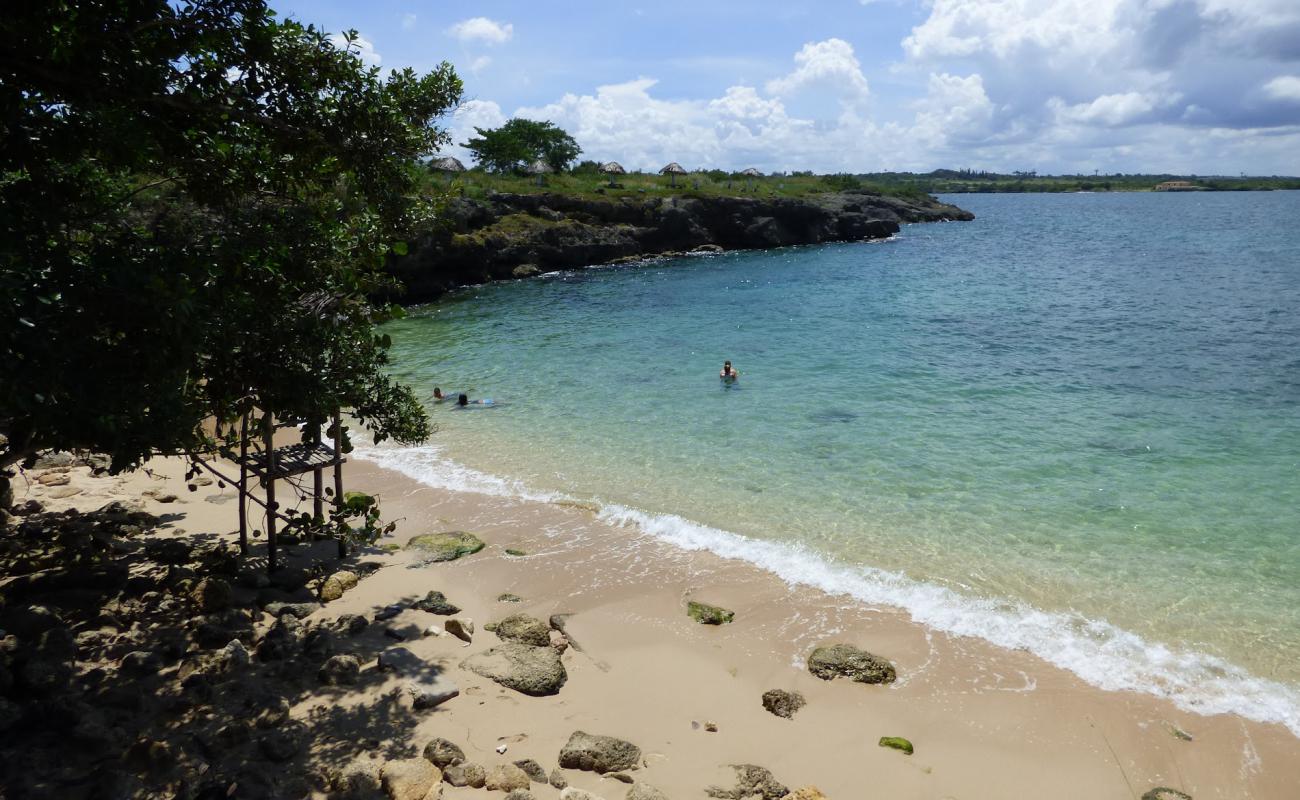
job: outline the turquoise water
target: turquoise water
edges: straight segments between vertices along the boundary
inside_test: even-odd
[[[1300,192],[1237,194],[968,195],[945,198],[975,212],[976,222],[906,226],[892,241],[737,253],[577,272],[463,290],[392,325],[395,373],[428,395],[434,386],[497,400],[493,408],[430,407],[440,429],[431,447],[405,453],[439,465],[425,475],[460,475],[465,488],[483,487],[488,474],[515,480],[490,486],[595,499],[608,505],[606,517],[698,545],[756,542],[752,559],[793,579],[901,606],[934,627],[1030,649],[1100,685],[1166,693],[1188,706],[1281,720],[1300,733],[1300,227]],[[729,390],[716,378],[723,359],[734,360],[742,379]]]

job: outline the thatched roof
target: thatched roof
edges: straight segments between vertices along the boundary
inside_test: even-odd
[[[603,173],[614,175],[619,175],[626,174],[626,170],[623,166],[616,162],[611,161],[601,165],[599,169]]]
[[[430,168],[437,171],[450,172],[462,172],[466,169],[462,162],[455,158],[449,156],[445,156],[433,160],[430,164]]]
[[[751,167],[744,170],[740,173],[742,176],[751,177],[758,177],[763,174],[756,169]]]
[[[549,173],[553,171],[549,164],[547,164],[543,159],[538,159],[532,163],[526,168],[526,172],[536,175],[537,174]]]
[[[660,174],[687,174],[687,172],[681,165],[676,162],[671,162],[660,170]]]

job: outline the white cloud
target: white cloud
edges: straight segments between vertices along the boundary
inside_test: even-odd
[[[988,137],[996,108],[987,96],[981,75],[975,74],[964,77],[943,73],[929,75],[927,96],[915,104],[916,114],[911,133],[930,149],[941,150],[957,143],[979,142]]]
[[[458,22],[449,28],[448,33],[463,42],[480,42],[491,45],[502,44],[512,39],[513,35],[513,25],[509,23],[500,23],[485,17],[475,17]]]
[[[1186,4],[1185,0],[1094,0],[1107,23],[1078,30],[1091,43],[1080,46],[1065,35],[1062,20],[1008,19],[1015,31],[994,31],[952,24],[891,75],[891,93],[915,80],[920,97],[899,104],[905,114],[881,118],[895,109],[869,109],[870,87],[851,45],[839,38],[805,44],[794,56],[792,71],[763,85],[733,85],[714,97],[664,97],[656,80],[648,77],[600,86],[588,93],[568,93],[549,103],[505,112],[494,102],[473,100],[459,108],[450,123],[457,144],[473,135],[473,127],[497,127],[510,115],[550,121],[570,132],[584,149],[583,158],[618,161],[631,169],[656,170],[671,160],[692,168],[841,171],[914,170],[967,166],[999,170],[1205,172],[1207,163],[1230,174],[1239,170],[1272,173],[1293,169],[1293,151],[1300,151],[1300,129],[1291,103],[1300,98],[1300,76],[1279,73],[1276,63],[1259,79],[1235,85],[1237,93],[1259,107],[1249,124],[1228,125],[1213,96],[1192,97],[1181,88],[1182,73],[1109,47],[1105,33],[1131,16],[1132,7]],[[1041,7],[1087,17],[1085,4],[1066,0],[1008,0],[979,4],[965,0],[934,0],[933,10],[1003,5],[1029,11]],[[954,49],[968,54],[957,60],[949,54]],[[467,159],[461,147],[450,153]]]
[[[492,59],[485,55],[475,58],[470,65],[470,71],[477,74],[479,72],[487,68],[492,63]]]
[[[791,73],[768,82],[766,88],[769,93],[780,96],[793,95],[816,87],[828,88],[843,95],[847,100],[854,101],[865,99],[869,94],[869,85],[851,45],[842,39],[832,38],[819,42],[811,42],[804,45],[794,58],[797,67]]]
[[[1151,121],[1153,113],[1176,103],[1180,96],[1176,94],[1163,97],[1155,93],[1128,92],[1102,95],[1089,102],[1069,105],[1059,98],[1052,98],[1048,104],[1058,122],[1068,124],[1098,125],[1116,127]]]
[[[334,34],[329,37],[331,42],[340,49],[347,49],[358,56],[367,66],[379,66],[382,61],[381,55],[375,51],[374,46],[371,42],[363,37],[359,36],[352,42],[350,46],[342,34]]]
[[[985,92],[994,107],[979,153],[995,155],[997,146],[1015,144],[1019,153],[1056,148],[1064,162],[1068,148],[1087,148],[1111,160],[1140,138],[1144,147],[1130,150],[1130,156],[1177,161],[1189,151],[1177,143],[1196,138],[1196,129],[1273,129],[1289,137],[1298,122],[1287,98],[1293,86],[1277,65],[1300,64],[1300,3],[1295,0],[929,0],[925,19],[902,41],[905,59],[893,72],[901,77],[959,71],[980,74]],[[1147,139],[1138,127],[1155,128],[1161,135]],[[1203,152],[1211,152],[1215,141],[1206,138]],[[1164,141],[1166,154],[1154,156]],[[1135,162],[1128,169],[1148,168]]]
[[[417,15],[413,13],[407,13],[403,15],[401,22],[401,27],[404,29],[409,30],[415,27],[417,20]]]
[[[1263,91],[1270,99],[1286,102],[1300,102],[1300,76],[1285,75],[1276,77],[1264,84]]]

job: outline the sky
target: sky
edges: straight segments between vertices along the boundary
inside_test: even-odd
[[[494,127],[514,116],[551,121],[574,136],[587,158],[653,171],[674,160],[687,167],[831,172],[924,171],[940,168],[1051,173],[1167,173],[1201,175],[1300,175],[1300,0],[635,0],[482,1],[454,3],[437,0],[271,0],[280,13],[331,31],[357,30],[362,58],[383,68],[429,70],[445,59],[453,64],[466,85],[463,103],[442,122],[454,139],[444,152],[468,160],[463,144],[478,127]]]

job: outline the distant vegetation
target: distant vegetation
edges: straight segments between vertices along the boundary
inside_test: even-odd
[[[1160,183],[1184,181],[1207,191],[1236,191],[1300,189],[1300,177],[1273,176],[1269,177],[1242,177],[1153,174],[1040,175],[1032,171],[1005,174],[982,171],[941,169],[926,173],[891,172],[865,174],[857,177],[883,186],[911,188],[924,193],[1039,193],[1091,191],[1095,192],[1126,191],[1151,191]]]
[[[477,167],[458,174],[431,173],[428,177],[430,188],[441,190],[450,185],[466,197],[483,199],[493,192],[522,193],[552,192],[591,199],[602,197],[683,196],[688,197],[747,196],[796,198],[851,189],[860,189],[903,198],[918,198],[928,194],[925,189],[904,184],[879,184],[867,178],[849,175],[775,174],[751,178],[721,170],[697,171],[677,178],[675,189],[671,187],[669,177],[655,173],[635,172],[613,176],[602,174],[596,161],[583,161],[570,171],[537,177],[517,172],[494,172]]]
[[[614,176],[602,174],[598,162],[584,161],[567,171],[538,178],[521,172],[489,172],[480,166],[450,177],[444,174],[430,175],[429,182],[441,189],[450,184],[465,196],[482,199],[492,192],[525,193],[553,192],[587,198],[656,195],[695,196],[747,196],[795,198],[830,192],[863,190],[906,199],[945,193],[1019,193],[1152,191],[1159,183],[1184,180],[1206,191],[1228,191],[1300,189],[1300,177],[1239,177],[1156,174],[1074,175],[1047,176],[1029,172],[1006,174],[965,170],[937,170],[927,173],[892,172],[818,175],[810,172],[774,173],[752,178],[723,170],[698,170],[677,178],[675,190],[667,176],[641,171]]]

